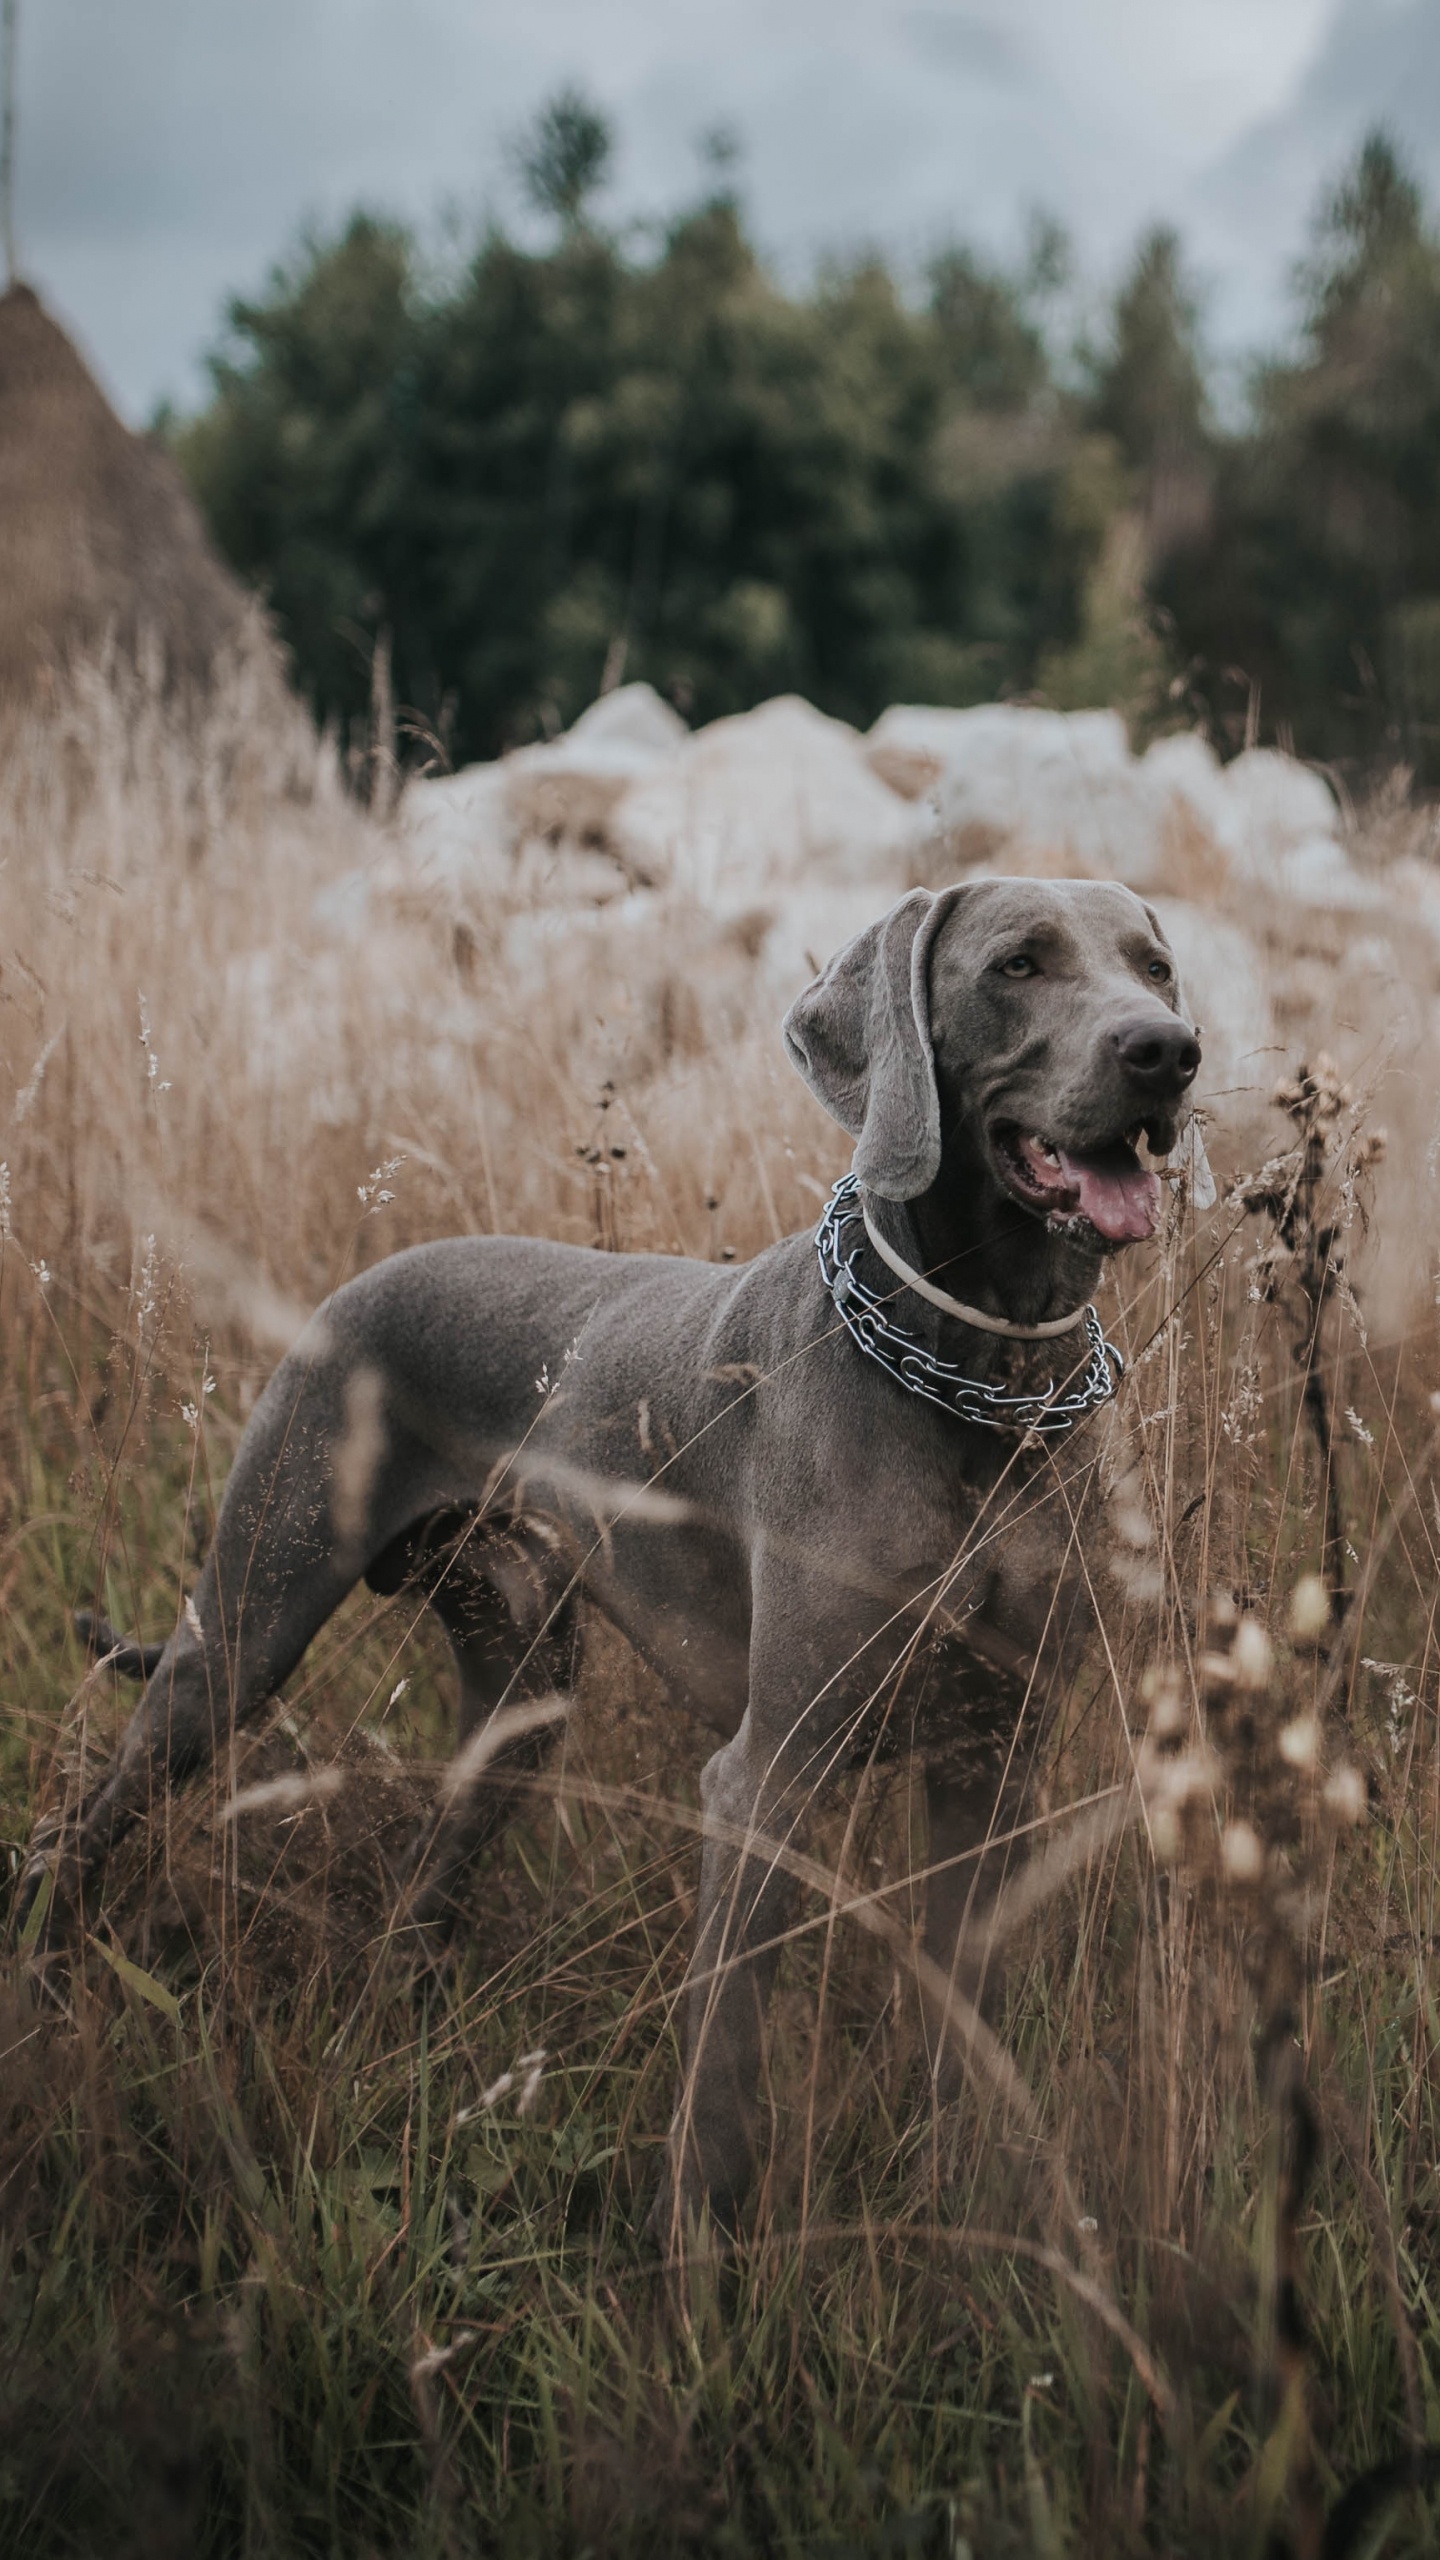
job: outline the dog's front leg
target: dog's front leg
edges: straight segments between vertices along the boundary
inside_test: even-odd
[[[992,1941],[993,1910],[1013,1855],[1005,1842],[1023,1807],[1023,1789],[1017,1781],[1007,1786],[1015,1758],[997,1749],[991,1759],[977,1749],[973,1770],[963,1777],[929,1775],[926,1782],[930,1875],[927,1887],[924,1944],[931,1968],[922,1995],[932,2076],[939,2099],[946,2103],[958,2096],[963,2078],[963,2021],[975,2008],[993,2014],[1002,2000],[1004,1951]],[[952,2008],[945,1985],[955,1996]]]
[[[701,1779],[704,1832],[695,1952],[684,1995],[686,2070],[669,2137],[666,2178],[650,2224],[665,2246],[680,2245],[686,2217],[707,2203],[716,2221],[729,2228],[754,2174],[764,2019],[783,1935],[794,1907],[802,1824],[854,1756],[855,1736],[905,1644],[882,1609],[856,1599],[856,1575],[827,1555],[798,1555],[791,1539],[776,1557],[762,1550],[754,1559],[749,1704],[739,1731],[707,1764]]]
[[[699,1895],[697,1942],[685,1992],[686,2070],[669,2138],[666,2181],[652,2216],[652,2227],[665,2246],[679,2247],[685,2218],[707,2203],[716,2221],[729,2228],[754,2175],[755,2119],[765,2013],[778,1959],[778,1942],[794,1907],[795,1883],[786,1861],[808,1793],[799,1753],[761,1737],[752,1710],[737,1736],[709,1761],[700,1778],[705,1831]]]

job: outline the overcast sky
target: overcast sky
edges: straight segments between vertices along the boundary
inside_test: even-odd
[[[1141,225],[1161,215],[1179,223],[1207,290],[1211,336],[1231,350],[1273,333],[1316,190],[1375,120],[1389,123],[1440,197],[1440,0],[527,0],[41,0],[20,0],[18,216],[23,269],[74,332],[126,415],[139,423],[161,398],[194,402],[229,293],[255,289],[307,222],[331,223],[359,200],[431,223],[447,201],[469,220],[516,209],[506,144],[559,82],[577,79],[612,113],[620,140],[608,217],[662,213],[699,187],[698,137],[722,123],[743,140],[742,188],[757,237],[791,274],[822,253],[878,243],[911,260],[948,233],[1013,251],[1036,204],[1071,226],[1090,275],[1110,280]]]

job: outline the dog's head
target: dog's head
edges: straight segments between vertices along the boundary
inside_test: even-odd
[[[915,1199],[936,1183],[946,1142],[957,1135],[1004,1195],[1039,1220],[1084,1232],[1111,1248],[1152,1234],[1159,1213],[1159,1182],[1137,1152],[1142,1136],[1155,1156],[1167,1156],[1177,1141],[1201,1053],[1185,1009],[1173,957],[1153,910],[1119,884],[995,879],[912,893],[843,949],[789,1010],[783,1030],[791,1060],[832,1115],[857,1139],[855,1170],[869,1190],[893,1201]]]

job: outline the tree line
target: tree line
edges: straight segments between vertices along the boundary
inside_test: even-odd
[[[1079,345],[1063,325],[1071,251],[1057,226],[1037,221],[1024,259],[1006,268],[957,245],[934,257],[918,286],[873,256],[786,291],[750,241],[727,146],[714,144],[702,191],[656,236],[610,231],[593,213],[612,147],[605,120],[568,92],[542,112],[520,155],[525,188],[548,233],[538,247],[492,225],[465,260],[437,274],[405,227],[364,212],[301,251],[258,299],[233,303],[204,412],[170,431],[223,552],[268,597],[301,683],[322,718],[364,720],[379,647],[416,734],[458,763],[563,727],[603,686],[643,675],[699,721],[789,689],[860,725],[893,700],[963,704],[1003,697],[1120,705],[1138,732],[1201,718],[1222,747],[1259,734],[1361,769],[1399,760],[1440,781],[1440,246],[1418,186],[1384,136],[1372,136],[1316,214],[1286,351],[1254,367],[1241,423],[1218,420],[1193,295],[1174,233],[1149,232],[1099,326]]]

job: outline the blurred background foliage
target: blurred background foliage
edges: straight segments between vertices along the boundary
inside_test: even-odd
[[[515,154],[535,223],[525,240],[492,226],[469,257],[438,272],[404,228],[362,211],[336,236],[310,239],[259,300],[234,303],[204,414],[168,429],[224,552],[268,596],[304,689],[323,718],[363,718],[382,641],[400,704],[456,764],[562,728],[604,685],[645,676],[697,721],[791,690],[860,725],[897,699],[962,704],[1005,696],[1122,706],[1138,734],[1199,717],[1224,749],[1258,733],[1339,763],[1404,762],[1440,782],[1440,248],[1417,187],[1384,136],[1373,135],[1317,214],[1287,350],[1254,368],[1238,415],[1216,416],[1195,291],[1173,232],[1145,236],[1108,310],[1079,331],[1068,241],[1037,219],[1024,260],[1008,270],[954,245],[907,279],[873,256],[786,290],[747,237],[730,136],[709,137],[701,198],[660,230],[607,231],[591,212],[613,149],[605,118],[575,91],[547,106]]]

